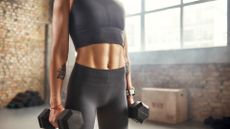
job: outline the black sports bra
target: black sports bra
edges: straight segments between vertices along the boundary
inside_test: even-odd
[[[125,15],[125,11],[122,4],[117,0],[74,0],[73,3],[69,17],[69,32],[74,44],[75,48],[79,48],[87,45],[105,42],[110,43],[120,44],[123,48],[124,46],[124,39]]]

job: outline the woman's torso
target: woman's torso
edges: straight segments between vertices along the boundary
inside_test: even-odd
[[[124,54],[124,49],[121,45],[114,43],[102,42],[100,43],[87,45],[76,49],[77,54],[76,59],[76,63],[78,63],[92,68],[101,69],[118,69],[116,68],[124,67],[125,63]],[[73,4],[74,0],[70,0],[70,11],[73,6]]]
[[[124,51],[122,47],[116,44],[100,43],[102,44],[95,44],[83,47],[78,49],[77,52],[76,63],[82,64],[83,65],[88,66],[92,68],[103,69],[114,69],[122,67],[125,65],[124,58]]]

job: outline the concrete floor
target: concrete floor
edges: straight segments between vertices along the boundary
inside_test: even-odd
[[[39,124],[38,126],[37,118],[38,114],[42,111],[45,106],[40,106],[36,107],[20,109],[11,110],[6,108],[0,109],[0,129],[39,129]],[[205,126],[201,123],[193,122],[189,122],[181,124],[176,125],[162,124],[146,121],[142,124],[137,123],[130,119],[129,120],[129,129],[210,129],[209,127]],[[95,128],[93,129],[98,129],[97,122],[95,122]]]

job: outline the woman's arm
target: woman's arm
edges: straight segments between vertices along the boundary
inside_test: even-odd
[[[50,68],[50,105],[52,106],[56,106],[60,104],[61,104],[61,92],[62,86],[66,71],[66,64],[68,56],[69,40],[68,42],[69,32],[68,27],[69,7],[68,0],[55,0],[54,3],[53,10],[52,29],[52,38],[53,36],[52,44],[52,48]]]
[[[50,103],[51,107],[57,106],[57,105],[61,104],[61,92],[62,86],[66,71],[66,64],[68,56],[69,40],[68,24],[69,16],[69,4],[68,0],[55,0],[54,3],[53,10],[52,29],[52,38],[53,36],[52,44],[52,48],[50,68]]]
[[[130,89],[134,87],[133,86],[131,80],[131,67],[130,69],[131,64],[130,59],[128,53],[128,49],[127,36],[125,32],[124,35],[124,53],[125,59],[126,73],[125,77],[126,81],[126,89]],[[129,105],[133,103],[134,101],[133,96],[127,96],[128,102]]]

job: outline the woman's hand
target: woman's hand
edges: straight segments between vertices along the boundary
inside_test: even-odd
[[[130,95],[128,97],[127,95],[128,106],[129,106],[134,103],[134,97]]]
[[[56,128],[58,128],[57,119],[57,117],[64,109],[65,108],[61,105],[59,105],[54,108],[50,108],[50,112],[49,119],[50,124]]]

